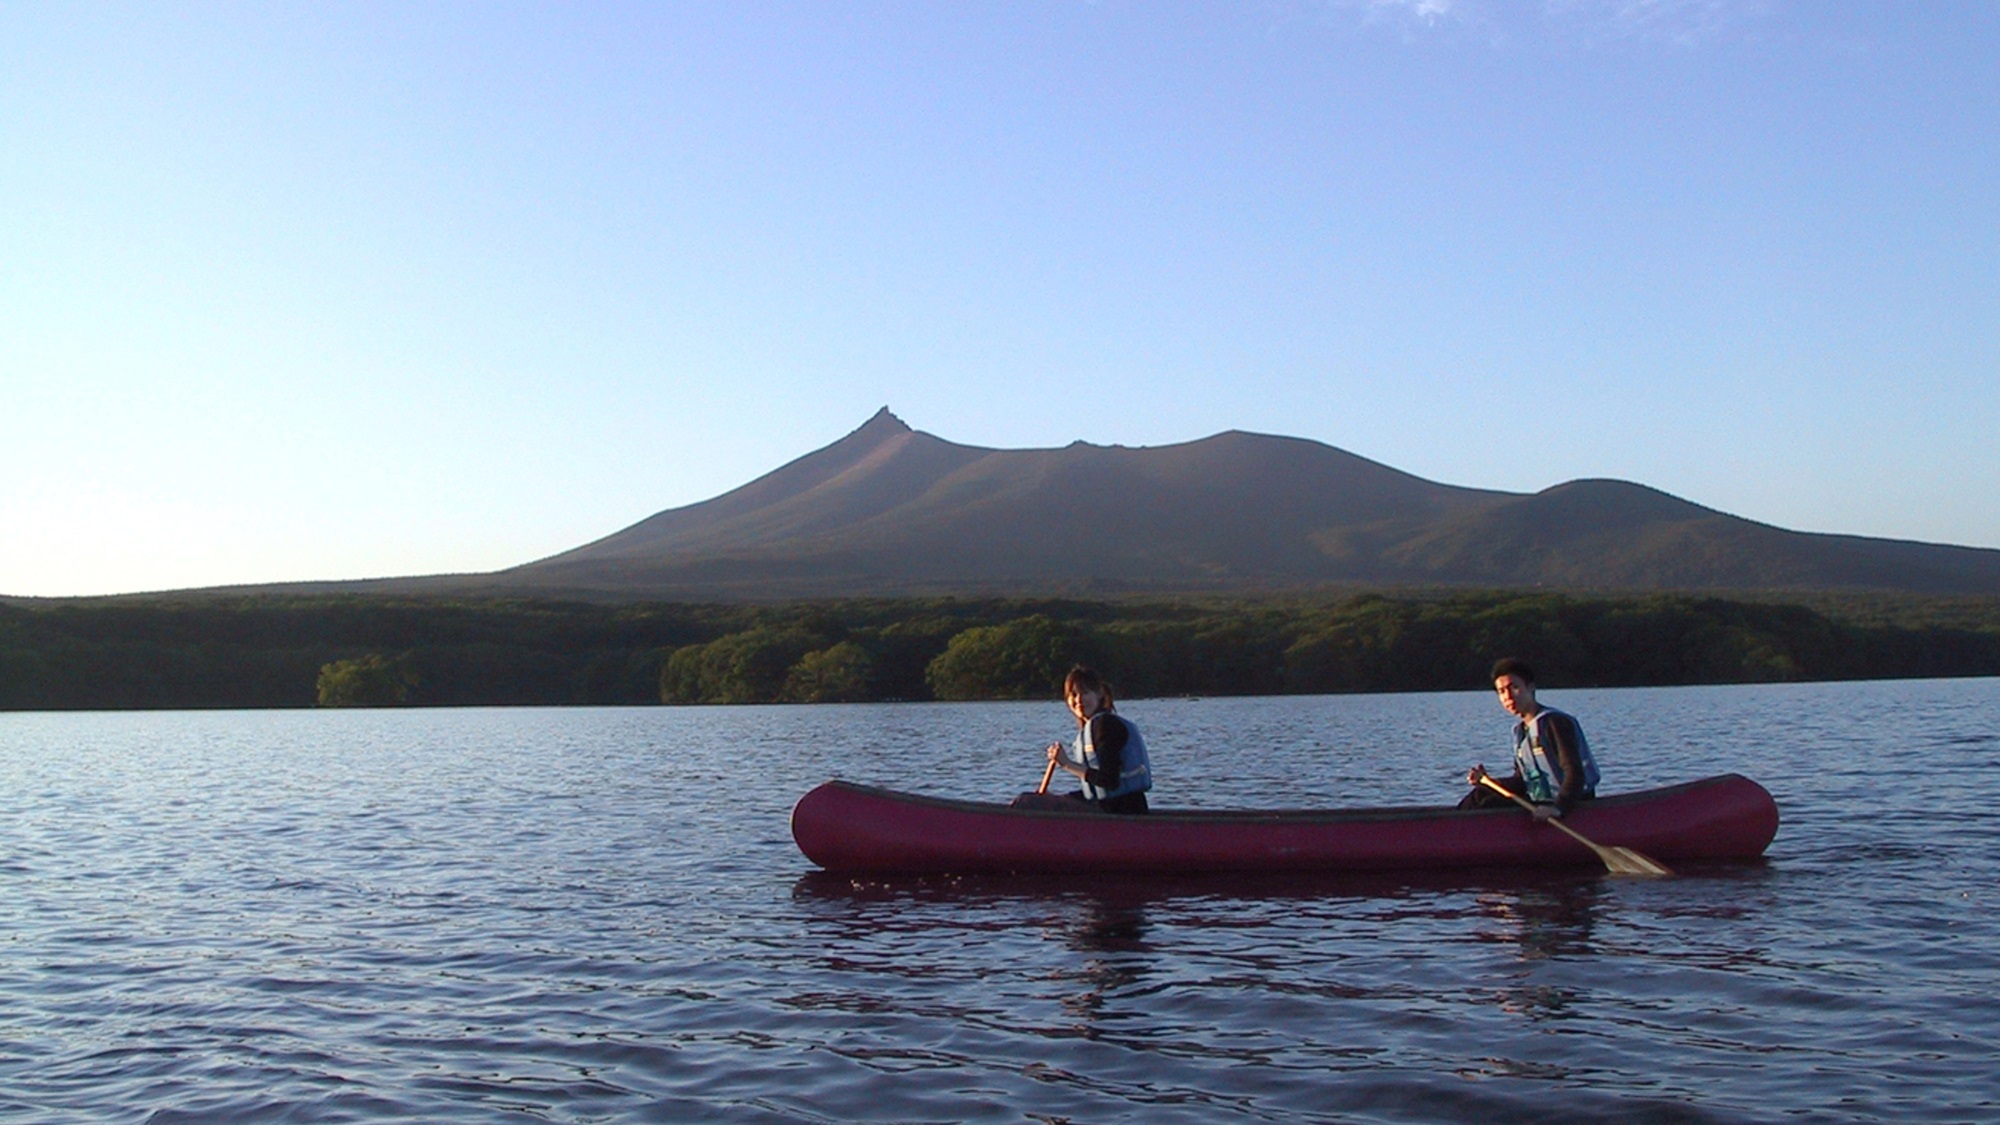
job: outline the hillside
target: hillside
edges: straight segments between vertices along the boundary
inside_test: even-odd
[[[732,599],[950,593],[1255,592],[1341,584],[1644,590],[1874,590],[1937,594],[2000,594],[2000,551],[1790,531],[1715,511],[1638,484],[1608,480],[1572,481],[1529,496],[1434,483],[1317,442],[1233,431],[1176,445],[1137,448],[1076,443],[1060,449],[998,450],[959,445],[909,428],[885,408],[850,435],[720,497],[660,513],[596,542],[510,570],[458,580],[469,589],[600,596]]]
[[[885,408],[848,436],[713,499],[657,513],[609,536],[544,559],[490,573],[243,586],[179,592],[226,596],[328,594],[650,601],[762,602],[850,597],[1215,595],[1256,596],[1338,588],[1454,588],[1803,594],[2000,595],[2000,550],[1792,531],[1722,513],[1637,483],[1598,479],[1569,481],[1529,495],[1436,483],[1311,440],[1233,431],[1157,448],[1077,443],[1055,449],[1000,450],[961,445],[910,428]]]

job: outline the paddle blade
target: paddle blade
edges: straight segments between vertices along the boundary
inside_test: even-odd
[[[1629,848],[1601,846],[1595,849],[1612,874],[1657,877],[1671,876],[1673,872],[1661,863]]]
[[[1599,845],[1559,819],[1552,819],[1546,822],[1563,832],[1593,852],[1612,874],[1648,876],[1671,876],[1672,871],[1655,860],[1627,847]]]

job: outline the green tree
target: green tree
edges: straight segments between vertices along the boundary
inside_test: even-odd
[[[831,647],[806,653],[789,672],[779,698],[786,701],[807,703],[863,701],[870,698],[872,663],[866,651],[854,641],[846,641]]]
[[[944,650],[953,636],[964,628],[965,622],[927,612],[919,606],[912,609],[914,616],[894,621],[865,637],[862,642],[871,656],[874,698],[900,700],[932,698],[925,671]]]
[[[678,648],[667,660],[660,679],[662,700],[671,703],[717,703],[734,704],[776,701],[781,696],[791,669],[808,653],[825,647],[825,637],[795,628],[765,626],[727,635],[707,644]]]
[[[386,706],[405,704],[419,679],[405,657],[390,658],[374,652],[361,657],[336,661],[321,666],[317,684],[317,703],[325,707]]]
[[[1081,653],[1082,639],[1077,629],[1039,614],[995,625],[974,627],[958,633],[927,669],[926,680],[936,697],[949,700],[1045,698],[1059,692],[1066,673]]]

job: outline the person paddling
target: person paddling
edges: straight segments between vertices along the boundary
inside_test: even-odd
[[[1078,663],[1066,674],[1064,693],[1066,703],[1079,724],[1079,733],[1068,754],[1060,743],[1049,744],[1046,752],[1050,765],[1077,776],[1083,787],[1072,797],[1092,803],[1106,812],[1143,815],[1148,809],[1146,794],[1151,785],[1150,765],[1143,738],[1134,724],[1115,713],[1111,687],[1093,670]]]
[[[1537,822],[1560,816],[1579,801],[1592,798],[1600,776],[1580,724],[1569,714],[1540,704],[1536,699],[1535,674],[1529,663],[1508,657],[1495,663],[1490,675],[1502,706],[1518,720],[1513,729],[1515,772],[1511,777],[1493,779],[1501,786],[1534,802]],[[1459,808],[1481,808],[1508,802],[1510,798],[1480,784],[1480,777],[1486,773],[1483,763],[1469,769],[1465,780],[1474,787],[1459,804]]]

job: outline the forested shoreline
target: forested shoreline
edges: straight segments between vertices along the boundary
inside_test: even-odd
[[[769,605],[406,599],[360,596],[171,597],[54,602],[0,602],[0,709],[275,708],[321,705],[602,705],[1046,698],[1072,661],[1098,664],[1126,696],[1283,694],[1457,689],[1478,686],[1496,655],[1528,657],[1551,686],[1607,686],[2000,675],[2000,599],[1814,595],[1787,600],[1702,596],[1433,591],[1260,598],[1113,600],[974,598],[836,600]]]

